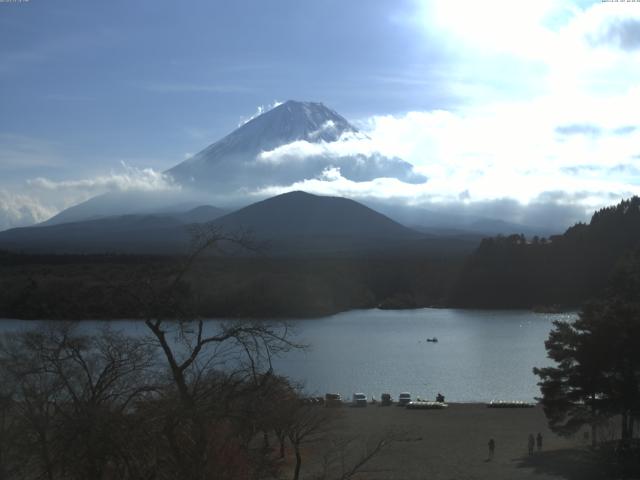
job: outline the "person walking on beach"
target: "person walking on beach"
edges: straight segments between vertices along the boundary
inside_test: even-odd
[[[489,443],[488,441],[489,455],[489,460],[492,460],[494,456],[495,446],[495,442],[493,438],[490,438]]]
[[[538,432],[536,439],[536,441],[537,451],[540,452],[542,448],[542,444],[543,438],[540,432]]]
[[[533,455],[534,451],[535,440],[533,434],[529,434],[528,441],[528,453],[530,456]]]

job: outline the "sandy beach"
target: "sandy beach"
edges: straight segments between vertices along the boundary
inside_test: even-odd
[[[366,471],[354,478],[369,479],[392,479],[469,480],[473,479],[516,480],[522,479],[553,480],[558,479],[581,480],[608,478],[593,461],[582,434],[571,440],[559,437],[549,432],[543,411],[540,407],[520,409],[490,409],[484,404],[450,404],[446,410],[409,410],[395,406],[381,407],[375,405],[364,408],[343,407],[335,426],[340,435],[369,440],[370,446],[388,431],[401,432],[401,440],[391,444],[368,464]],[[322,446],[310,444],[305,449],[306,459],[302,471],[302,478],[313,478]],[[532,456],[528,455],[527,439],[530,432],[535,436],[539,431],[543,437],[543,448]],[[489,461],[488,441],[491,437],[495,439],[495,456]]]

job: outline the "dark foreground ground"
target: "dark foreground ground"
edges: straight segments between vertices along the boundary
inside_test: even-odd
[[[342,416],[335,422],[341,436],[368,439],[370,446],[389,431],[401,432],[400,440],[392,443],[367,465],[366,471],[353,478],[364,479],[399,479],[461,480],[482,479],[505,480],[533,479],[540,480],[562,479],[573,480],[591,480],[611,478],[596,461],[581,434],[573,439],[559,438],[547,429],[545,416],[541,408],[517,409],[490,409],[482,404],[451,404],[447,410],[407,410],[403,408],[370,406],[366,408],[342,408]],[[304,455],[309,461],[302,468],[302,478],[314,478],[327,445],[310,444],[305,447]],[[543,436],[543,449],[530,457],[527,451],[527,439],[530,432],[535,436],[539,431]],[[495,438],[496,448],[493,460],[488,459],[488,442],[491,437]]]

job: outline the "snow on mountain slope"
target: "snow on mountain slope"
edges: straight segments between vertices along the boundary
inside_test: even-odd
[[[229,158],[248,160],[254,159],[258,154],[295,141],[304,140],[312,142],[324,141],[329,142],[335,141],[345,132],[358,132],[342,117],[320,103],[288,101],[249,121],[222,139],[209,146],[197,154],[167,171],[176,179],[183,180],[204,167],[210,167]]]
[[[389,158],[374,152],[367,156],[344,147],[347,143],[360,140],[366,141],[367,137],[336,112],[319,103],[288,101],[247,122],[228,135],[172,168],[165,173],[178,188],[171,192],[108,192],[65,210],[46,223],[55,224],[116,215],[161,212],[171,211],[171,205],[192,205],[213,204],[228,208],[243,206],[268,195],[254,195],[270,187],[288,187],[303,180],[322,178],[329,172],[339,172],[342,177],[355,182],[362,182],[384,177],[411,183],[422,183],[427,179],[414,171],[412,165],[398,158]]]
[[[288,185],[301,180],[320,177],[328,168],[339,168],[343,177],[356,181],[365,181],[381,177],[391,177],[413,183],[420,183],[427,179],[413,171],[412,165],[397,158],[388,158],[378,154],[367,156],[360,154],[336,154],[325,147],[349,138],[367,138],[341,116],[321,103],[288,101],[253,119],[219,141],[166,172],[182,185],[208,190],[213,188],[217,192],[252,191],[274,185]]]

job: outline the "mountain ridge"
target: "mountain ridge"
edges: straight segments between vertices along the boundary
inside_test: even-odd
[[[393,178],[410,183],[423,183],[427,178],[413,170],[413,165],[396,157],[386,157],[378,153],[364,154],[359,153],[345,154],[337,143],[367,137],[335,111],[318,102],[304,102],[289,100],[250,120],[189,158],[178,163],[163,173],[169,184],[176,187],[173,192],[111,192],[97,196],[63,211],[46,223],[51,224],[121,214],[150,213],[167,210],[171,203],[198,202],[209,203],[227,208],[245,206],[256,196],[267,197],[263,192],[274,186],[285,187],[307,180],[320,178],[330,169],[339,170],[342,177],[355,182],[370,181],[377,178]]]
[[[197,154],[165,171],[165,175],[176,188],[160,192],[111,192],[96,196],[80,204],[68,208],[42,224],[50,225],[129,214],[161,214],[211,204],[229,211],[247,206],[254,199],[265,198],[274,186],[283,189],[311,179],[323,178],[328,169],[339,170],[341,178],[353,182],[373,181],[378,178],[394,178],[407,183],[421,183],[428,180],[413,169],[412,165],[396,157],[390,158],[377,153],[345,155],[340,145],[331,147],[332,143],[356,136],[367,137],[343,117],[320,102],[304,102],[289,100],[259,115],[203,149]],[[428,233],[438,230],[467,232],[476,235],[506,234],[515,232],[529,235],[549,233],[536,228],[508,223],[499,220],[429,211],[418,207],[404,207],[398,204],[385,205],[381,200],[368,199],[361,202],[406,226]]]
[[[418,233],[396,222],[390,218],[356,201],[342,197],[314,195],[303,191],[293,191],[272,197],[252,204],[218,219],[215,223],[225,227],[240,228],[247,224],[259,232],[273,236],[281,236],[293,233],[300,234],[316,235],[330,233],[336,235],[350,235],[361,236],[365,235],[392,236],[418,236]]]
[[[179,215],[124,215],[59,224],[12,229],[0,233],[0,248],[16,251],[47,253],[99,253],[172,254],[185,253],[191,240],[186,225],[193,220],[211,220],[213,225],[228,231],[251,230],[257,239],[273,242],[273,253],[282,254],[312,252],[354,252],[360,249],[391,248],[403,242],[411,242],[429,236],[420,234],[357,202],[339,197],[324,197],[301,192],[291,192],[258,202],[232,213],[211,219],[211,215],[219,215],[222,211],[214,207],[199,207]]]

